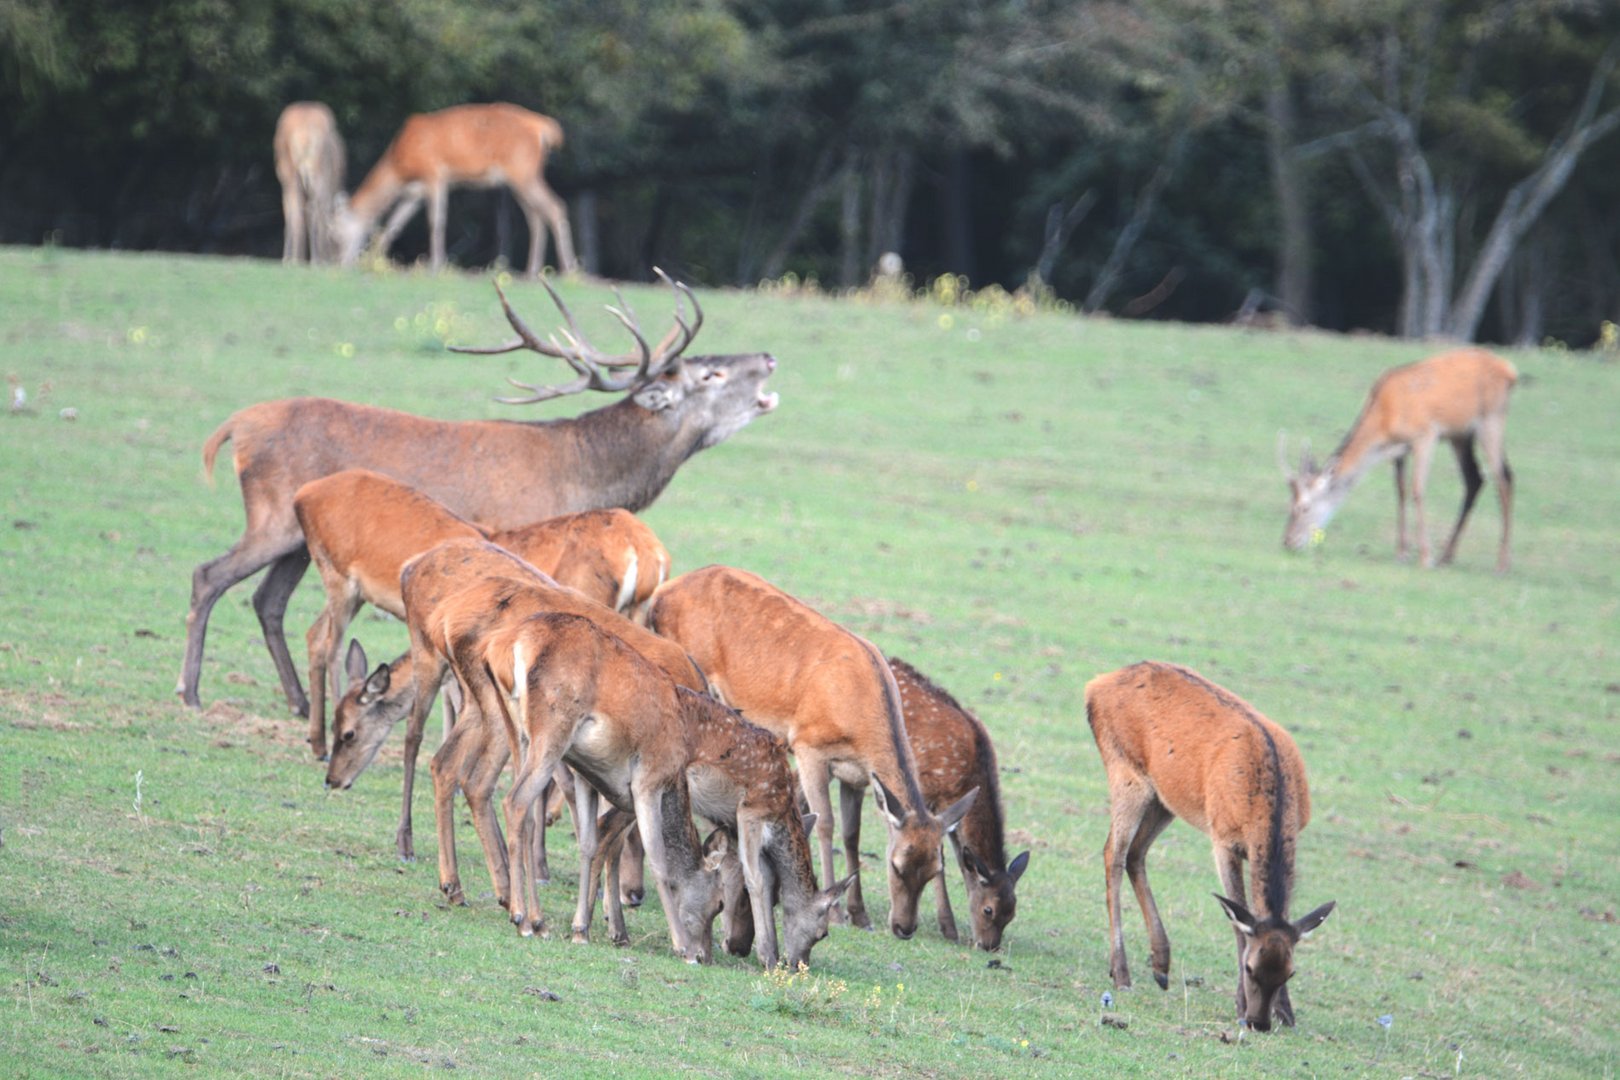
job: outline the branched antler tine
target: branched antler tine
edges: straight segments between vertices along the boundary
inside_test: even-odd
[[[509,377],[508,381],[518,387],[532,391],[531,395],[524,397],[498,397],[494,399],[499,403],[517,405],[536,403],[580,392],[590,387],[590,375],[582,375],[580,378],[559,387],[532,385]]]
[[[654,350],[657,359],[657,369],[661,370],[685,352],[701,326],[703,318],[701,308],[692,292],[684,283],[676,282],[660,268],[654,267],[655,274],[673,289],[675,296],[674,325]],[[695,315],[694,322],[689,324],[685,319],[683,296],[692,302]]]
[[[606,309],[620,321],[635,339],[640,355],[640,359],[634,376],[624,384],[627,386],[646,378],[654,355],[633,319],[618,307],[610,306]]]
[[[508,322],[518,334],[518,340],[503,346],[485,347],[473,347],[451,346],[451,351],[465,354],[482,355],[498,355],[524,349],[535,351],[543,355],[558,356],[556,352],[548,348],[537,337],[511,305],[499,282],[493,282]]]

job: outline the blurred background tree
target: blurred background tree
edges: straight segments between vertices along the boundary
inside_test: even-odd
[[[1132,317],[1218,320],[1263,318],[1408,335],[1584,343],[1620,313],[1620,235],[1614,178],[1620,161],[1620,6],[1605,0],[912,0],[527,0],[238,0],[0,0],[0,241],[276,256],[282,227],[269,146],[276,116],[288,101],[316,98],[332,106],[348,145],[352,189],[408,114],[469,101],[508,100],[559,118],[568,140],[549,167],[551,183],[568,202],[584,266],[597,274],[644,279],[656,263],[708,284],[749,284],[790,273],[836,288],[864,283],[881,252],[897,251],[917,282],[948,272],[1011,288],[1030,285],[1088,309]],[[520,256],[526,242],[508,194],[464,191],[451,200],[450,258],[465,266]],[[418,221],[394,248],[406,260],[426,247]]]

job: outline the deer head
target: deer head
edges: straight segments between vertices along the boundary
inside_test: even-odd
[[[1278,463],[1290,489],[1290,511],[1283,539],[1285,549],[1296,551],[1301,550],[1320,539],[1320,533],[1343,502],[1349,491],[1349,486],[1339,483],[1330,461],[1326,466],[1319,465],[1310,454],[1308,442],[1302,447],[1299,465],[1293,470],[1286,463],[1286,435],[1280,431],[1278,445]]]
[[[346,790],[371,762],[396,723],[409,713],[415,698],[414,682],[407,668],[409,653],[390,664],[381,664],[368,677],[366,653],[357,641],[351,640],[345,663],[351,685],[334,710],[333,738],[326,781],[326,788]]]
[[[942,864],[942,844],[946,833],[954,829],[972,806],[979,792],[977,786],[936,817],[925,808],[909,809],[873,774],[874,797],[889,827],[887,850],[891,907],[889,920],[891,933],[904,940],[914,936],[918,920],[918,901],[923,890],[940,871]]]
[[[1218,900],[1242,939],[1241,972],[1238,999],[1239,1010],[1246,1025],[1261,1032],[1270,1030],[1274,1004],[1279,991],[1294,974],[1293,955],[1296,945],[1320,925],[1335,907],[1335,902],[1330,902],[1314,910],[1296,922],[1273,916],[1258,920],[1241,904],[1216,894]],[[1293,1026],[1292,1010],[1277,1009],[1277,1016],[1285,1025]]]
[[[1000,948],[1003,930],[1016,914],[1015,886],[1027,867],[1030,853],[1026,851],[1015,857],[1003,872],[994,871],[973,851],[964,844],[960,856],[966,871],[968,901],[971,907],[973,933],[975,944],[984,951],[994,951]]]

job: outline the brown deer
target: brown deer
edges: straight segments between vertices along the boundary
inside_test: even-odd
[[[275,171],[281,185],[284,220],[284,263],[336,263],[338,254],[334,233],[338,200],[345,184],[345,149],[331,109],[321,102],[305,101],[289,104],[278,117],[273,143]]]
[[[197,707],[207,621],[215,603],[229,588],[262,569],[270,568],[252,599],[291,710],[307,717],[308,703],[283,633],[284,611],[310,560],[291,502],[302,484],[348,468],[368,468],[406,483],[485,529],[511,529],[560,514],[606,507],[639,510],[652,502],[691,455],[720,442],[778,406],[778,396],[762,389],[777,363],[769,354],[683,358],[682,354],[702,327],[702,312],[686,286],[671,283],[676,295],[675,325],[655,347],[647,344],[629,313],[619,312],[637,344],[637,357],[606,357],[586,341],[560,297],[550,292],[570,326],[567,345],[541,342],[501,295],[501,302],[519,340],[495,352],[526,348],[564,359],[581,375],[561,387],[531,386],[520,404],[588,390],[629,392],[615,403],[566,420],[527,422],[433,420],[383,409],[317,398],[284,399],[247,407],[226,420],[204,445],[203,462],[209,475],[221,446],[231,440],[246,514],[245,533],[229,551],[194,571],[184,659],[176,690],[185,704]],[[684,299],[693,303],[693,321],[685,318]]]
[[[747,721],[712,697],[682,689],[678,692],[689,742],[688,784],[694,811],[735,838],[743,889],[740,893],[722,870],[729,952],[744,956],[757,939],[760,959],[767,969],[776,967],[782,956],[777,938],[773,904],[781,899],[787,964],[790,971],[808,964],[811,947],[826,936],[830,913],[855,876],[846,877],[827,890],[817,890],[807,833],[817,821],[815,814],[800,817],[797,784],[787,760],[785,744],[771,733]],[[625,860],[614,860],[618,837],[629,823],[628,816],[610,812],[604,821],[599,851],[591,866],[592,896],[604,863],[623,868]],[[610,873],[607,891],[610,928],[614,942],[626,941],[618,884]],[[740,932],[743,918],[747,927],[746,936]]]
[[[1016,914],[1015,886],[1029,865],[1028,850],[1007,861],[1005,845],[1005,828],[995,750],[985,726],[949,694],[906,662],[890,656],[887,661],[898,687],[907,735],[916,761],[918,778],[927,806],[936,812],[976,790],[980,793],[958,826],[949,833],[965,883],[974,944],[990,952],[1000,947],[1004,929]],[[943,867],[936,879],[938,921],[943,936],[952,942],[959,940]]]
[[[645,602],[667,574],[669,555],[650,528],[623,509],[599,510],[558,516],[518,529],[488,534],[408,485],[367,469],[350,469],[303,484],[294,497],[294,513],[327,595],[327,604],[308,632],[311,748],[318,759],[326,756],[324,722],[327,673],[337,670],[337,654],[346,628],[362,603],[370,603],[401,619],[405,617],[399,582],[400,571],[409,559],[449,539],[490,539],[553,578],[601,604],[628,614],[635,605]]]
[[[430,236],[430,268],[437,273],[445,264],[445,221],[450,187],[460,185],[508,187],[524,212],[530,239],[527,274],[536,277],[544,260],[547,225],[556,238],[561,272],[573,273],[578,267],[565,205],[543,178],[547,156],[563,144],[562,127],[553,119],[509,103],[463,105],[408,117],[393,140],[338,216],[342,263],[353,265],[381,215],[394,207],[379,241],[383,253],[426,199]]]
[[[512,617],[559,610],[597,621],[616,637],[623,638],[682,685],[704,690],[704,677],[679,646],[557,583],[506,550],[481,539],[448,540],[409,561],[400,577],[410,646],[409,658],[397,665],[381,665],[361,686],[359,694],[341,701],[334,717],[332,750],[326,780],[328,788],[348,789],[369,764],[401,716],[408,716],[405,739],[402,813],[395,844],[402,859],[414,859],[411,812],[415,765],[433,695],[451,668],[444,624],[450,610],[499,611]],[[395,684],[394,672],[409,667],[411,680]]]
[[[1425,514],[1424,492],[1436,444],[1442,437],[1452,445],[1462,474],[1465,493],[1457,522],[1438,562],[1451,563],[1465,524],[1484,481],[1475,453],[1476,442],[1496,483],[1503,521],[1496,570],[1509,570],[1513,476],[1504,450],[1506,415],[1517,372],[1510,362],[1480,348],[1454,350],[1384,372],[1375,382],[1355,424],[1326,463],[1319,467],[1305,451],[1298,469],[1291,472],[1284,460],[1283,440],[1279,439],[1279,461],[1291,490],[1291,508],[1284,536],[1284,547],[1298,551],[1319,538],[1323,529],[1362,476],[1380,462],[1393,459],[1397,500],[1397,556],[1404,559],[1408,552],[1406,521],[1406,466],[1409,457],[1413,466],[1412,490],[1421,565],[1431,566],[1431,550]]]
[[[676,952],[689,959],[707,963],[711,956],[711,924],[722,903],[717,861],[706,860],[692,820],[686,774],[690,752],[678,684],[626,642],[590,618],[559,612],[522,615],[517,605],[488,607],[475,589],[450,597],[440,609],[446,651],[469,700],[476,701],[486,731],[496,715],[503,718],[517,772],[506,800],[509,916],[525,937],[545,928],[536,894],[532,850],[543,791],[559,761],[573,769],[581,876],[572,938],[586,942],[595,889],[590,867],[597,850],[597,797],[636,817]],[[414,566],[407,574],[407,593],[416,574]]]
[[[801,785],[817,823],[824,888],[834,885],[831,807],[828,788],[834,776],[839,780],[847,872],[856,876],[847,893],[848,917],[856,926],[869,927],[858,875],[861,795],[870,783],[889,829],[887,853],[891,931],[903,940],[915,934],[919,894],[941,870],[943,834],[957,826],[980,793],[972,790],[936,816],[927,806],[905,731],[897,687],[883,656],[873,645],[752,574],[731,567],[711,566],[673,579],[656,592],[647,614],[648,626],[683,646],[708,679],[713,694],[754,722],[786,740],[797,761]]]
[[[1210,836],[1225,896],[1216,896],[1236,931],[1239,968],[1236,1000],[1238,1017],[1256,1030],[1269,1031],[1273,1015],[1290,1027],[1295,1020],[1287,989],[1296,944],[1325,920],[1336,905],[1331,901],[1292,923],[1288,920],[1297,836],[1309,821],[1309,796],[1303,761],[1291,736],[1240,698],[1183,667],[1144,661],[1091,680],[1085,690],[1087,716],[1107,773],[1112,823],[1103,852],[1111,943],[1110,971],[1116,988],[1130,987],[1120,908],[1121,880],[1128,874],[1149,931],[1154,980],[1167,989],[1171,947],[1146,878],[1145,858],[1153,841],[1177,815]],[[1253,905],[1246,898],[1241,866],[1249,860]]]

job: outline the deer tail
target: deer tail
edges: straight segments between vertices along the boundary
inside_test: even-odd
[[[221,424],[204,444],[202,456],[205,479],[212,485],[216,458],[219,451],[223,444],[232,438],[234,416]]]

